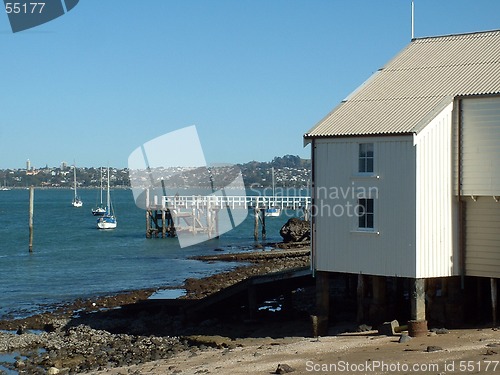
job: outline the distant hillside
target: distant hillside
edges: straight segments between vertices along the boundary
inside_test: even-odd
[[[302,159],[298,156],[288,155],[281,157],[276,157],[270,162],[258,162],[254,161],[238,165],[242,172],[246,186],[251,186],[268,187],[272,186],[272,167],[275,171],[275,187],[290,187],[303,188],[308,187],[310,180],[311,163],[310,159]]]
[[[241,169],[246,186],[264,188],[272,186],[272,167],[275,171],[275,186],[283,188],[287,187],[304,188],[309,185],[311,164],[310,160],[291,155],[286,155],[282,157],[275,157],[271,162],[260,162],[254,161],[236,165]],[[47,167],[39,169],[33,169],[29,171],[25,169],[14,169],[0,170],[0,186],[4,185],[11,188],[24,188],[28,186],[59,188],[70,188],[73,183],[73,173],[71,167]],[[77,168],[77,179],[79,187],[98,187],[100,179],[100,168]],[[111,187],[130,187],[129,172],[127,168],[121,169],[111,168]]]

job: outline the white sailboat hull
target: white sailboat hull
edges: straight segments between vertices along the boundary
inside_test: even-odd
[[[267,210],[266,208],[265,215],[267,217],[279,217],[281,213],[281,209],[279,208],[268,208]]]
[[[117,222],[115,221],[107,221],[99,219],[97,223],[97,227],[100,229],[115,229],[117,226]]]
[[[92,212],[93,216],[102,216],[106,214],[106,209],[101,207],[97,207],[99,208],[92,209]]]
[[[83,206],[83,202],[79,200],[77,201],[73,201],[72,203],[73,207],[81,207]]]

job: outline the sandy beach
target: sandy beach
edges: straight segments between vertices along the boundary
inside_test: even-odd
[[[330,373],[367,374],[409,373],[420,374],[475,374],[500,372],[500,333],[491,329],[453,330],[446,334],[430,334],[426,337],[413,338],[407,343],[398,343],[399,337],[381,336],[375,331],[336,334],[333,330],[329,336],[317,339],[308,337],[290,337],[278,338],[266,337],[258,339],[241,339],[228,342],[227,347],[195,349],[183,352],[168,360],[157,361],[142,365],[91,372],[93,374],[265,374],[279,373],[277,365],[284,368],[283,372],[291,371],[295,374],[326,374]]]

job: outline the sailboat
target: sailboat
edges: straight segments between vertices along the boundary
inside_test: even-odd
[[[77,193],[76,171],[76,166],[74,165],[73,164],[74,176],[74,197],[72,203],[73,207],[81,207],[83,206],[83,202],[80,198]]]
[[[270,204],[270,207],[265,210],[265,216],[270,217],[279,217],[281,214],[281,208],[277,207],[272,207]],[[272,167],[272,191],[273,201],[275,198],[275,184],[274,167]],[[271,202],[274,203],[276,202]]]
[[[97,216],[102,216],[106,213],[106,209],[103,204],[103,193],[102,174],[102,168],[101,166],[100,173],[100,202],[96,207],[92,209],[92,215]]]
[[[109,166],[107,172],[107,193],[106,206],[106,210],[105,214],[100,217],[97,221],[97,229],[113,229],[117,227],[117,222],[116,218],[112,212],[110,197],[110,179]]]
[[[4,179],[4,183],[3,187],[0,188],[0,191],[10,191],[11,189],[7,186],[6,181],[6,179]]]

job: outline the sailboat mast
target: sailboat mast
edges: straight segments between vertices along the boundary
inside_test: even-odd
[[[76,165],[73,166],[74,174],[74,189],[75,201],[77,197],[77,192],[76,175]]]
[[[100,205],[102,208],[103,198],[103,191],[102,187],[103,189],[102,172],[102,166],[100,169]]]
[[[109,214],[111,214],[110,205],[110,183],[109,166],[107,169],[107,209]]]
[[[272,167],[272,192],[273,198],[274,200],[275,192],[275,182],[274,167]]]

